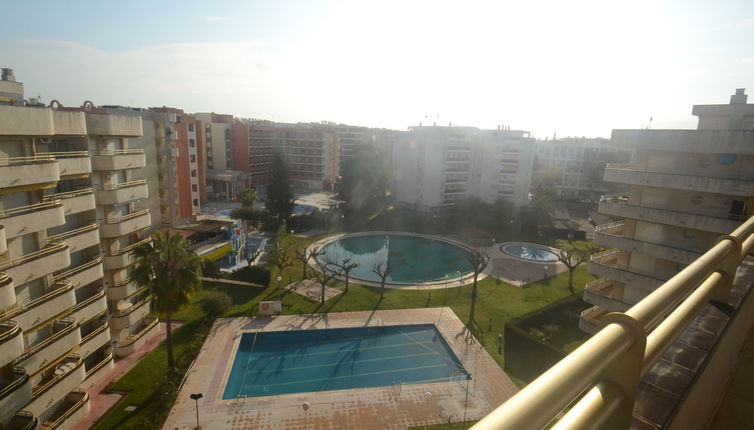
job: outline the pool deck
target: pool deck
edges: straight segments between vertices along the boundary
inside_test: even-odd
[[[500,248],[504,246],[521,245],[526,246],[535,245],[539,247],[545,248],[553,252],[557,252],[557,248],[549,247],[544,245],[519,242],[506,242],[497,244],[484,248],[491,260],[491,265],[492,269],[488,272],[491,277],[498,279],[519,287],[548,278],[552,277],[567,271],[566,265],[558,261],[552,262],[543,262],[527,261],[523,259],[514,257],[502,251]]]
[[[410,426],[447,422],[449,417],[454,421],[463,420],[466,391],[468,386],[467,420],[479,419],[516,393],[518,389],[476,339],[469,337],[462,322],[450,308],[415,309],[372,311],[248,318],[226,318],[216,320],[195,363],[190,370],[164,426],[164,430],[181,430],[194,429],[196,425],[195,402],[188,397],[192,393],[203,393],[203,398],[199,400],[199,423],[205,429],[405,429]],[[472,376],[471,381],[446,382],[320,392],[228,400],[222,400],[224,385],[243,332],[264,331],[279,331],[417,324],[434,324],[464,367]],[[311,406],[306,417],[302,406],[307,401]]]

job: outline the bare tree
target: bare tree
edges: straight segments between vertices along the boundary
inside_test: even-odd
[[[289,247],[282,245],[282,241],[278,239],[274,244],[271,251],[268,255],[268,261],[274,265],[278,270],[278,275],[282,277],[284,269],[293,265],[293,260],[289,253]]]
[[[599,252],[601,248],[596,246],[587,246],[586,249],[577,249],[575,246],[570,249],[560,249],[557,253],[558,260],[566,266],[569,272],[568,288],[571,294],[575,294],[573,287],[573,274],[575,269],[585,262],[589,260],[592,254]]]
[[[261,253],[263,251],[260,249],[258,249],[252,253],[247,259],[247,265],[250,267],[252,264],[257,258]]]
[[[489,262],[489,258],[486,252],[484,251],[474,249],[466,254],[467,259],[471,266],[473,271],[473,283],[471,297],[471,304],[468,325],[470,329],[475,321],[475,309],[478,293],[477,289],[478,277],[487,267]]]
[[[341,275],[345,276],[345,287],[344,292],[348,292],[349,282],[349,277],[350,271],[359,266],[359,265],[355,263],[351,263],[351,258],[347,257],[339,262],[334,262],[333,264],[338,270]]]
[[[333,268],[334,264],[333,262],[327,259],[322,260],[318,259],[315,259],[315,264],[318,270],[313,271],[314,275],[321,287],[321,303],[325,303],[325,295],[327,284],[334,278],[337,273]]]
[[[325,251],[321,251],[318,246],[313,246],[303,250],[296,250],[295,253],[297,257],[303,264],[303,268],[302,279],[307,279],[307,270],[309,262],[314,257],[316,262],[316,257],[323,255]]]
[[[384,297],[384,292],[386,280],[391,273],[394,267],[392,263],[386,258],[384,258],[374,263],[372,268],[372,272],[376,274],[380,279],[380,302]]]

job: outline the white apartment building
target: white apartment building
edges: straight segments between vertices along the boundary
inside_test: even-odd
[[[105,115],[88,101],[82,108],[66,109],[54,102],[55,108],[25,106],[19,101],[0,105],[0,291],[0,429],[69,428],[89,410],[87,390],[113,367],[113,357],[130,354],[157,332],[157,319],[147,319],[150,309],[150,296],[126,281],[131,263],[127,251],[144,240],[139,233],[150,226],[150,212],[136,208],[136,203],[147,196],[146,182],[132,179],[133,171],[145,167],[144,151],[129,149],[128,139],[142,134],[140,118]],[[4,72],[5,80],[0,80],[0,93],[13,93],[23,101],[23,85]]]
[[[738,90],[728,105],[694,105],[693,114],[699,117],[698,130],[613,130],[611,142],[615,147],[634,151],[631,162],[624,166],[607,166],[604,180],[629,186],[629,192],[604,196],[599,205],[599,212],[623,220],[597,226],[594,241],[614,249],[593,256],[589,265],[590,272],[601,277],[586,287],[583,300],[596,305],[582,313],[580,325],[585,331],[595,332],[599,319],[607,312],[626,310],[701,255],[722,235],[728,234],[753,213],[754,205],[754,104],[747,104],[743,90]]]
[[[393,194],[399,206],[426,212],[439,213],[453,205],[456,201],[470,197],[477,197],[490,204],[499,198],[510,200],[518,207],[528,204],[535,145],[528,132],[504,129],[492,130],[482,130],[472,127],[410,127],[408,132],[397,139],[393,147]]]

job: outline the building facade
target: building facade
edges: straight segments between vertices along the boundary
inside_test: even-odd
[[[134,179],[134,172],[145,167],[144,151],[129,147],[129,139],[141,136],[142,128],[138,117],[110,115],[88,102],[81,108],[67,109],[54,102],[54,108],[0,103],[0,226],[0,329],[0,428],[67,427],[87,413],[88,389],[113,367],[113,357],[130,354],[157,332],[157,320],[149,318],[151,298],[146,291],[126,282],[131,266],[128,251],[145,240],[143,233],[151,224],[149,211],[137,206],[148,194],[146,181]],[[23,100],[23,85],[15,85],[17,100]]]
[[[699,117],[698,130],[613,130],[611,142],[616,148],[633,150],[631,162],[624,166],[607,166],[604,176],[605,181],[626,185],[628,192],[604,196],[599,204],[599,212],[622,220],[596,227],[594,239],[598,244],[614,249],[592,256],[589,266],[590,272],[602,277],[586,286],[584,300],[594,305],[582,314],[580,325],[586,331],[595,332],[599,319],[608,312],[626,310],[696,259],[722,236],[732,231],[754,210],[754,105],[748,104],[742,90],[738,90],[729,104],[694,106],[693,114]]]
[[[517,207],[528,204],[535,145],[528,132],[504,129],[492,130],[482,130],[472,127],[419,127],[410,127],[408,132],[397,139],[393,147],[393,194],[398,205],[420,211],[439,213],[454,205],[456,201],[475,196],[490,204],[500,198],[513,202]]]

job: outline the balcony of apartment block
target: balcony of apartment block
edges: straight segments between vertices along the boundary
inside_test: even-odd
[[[52,407],[57,400],[62,398],[78,387],[85,378],[85,372],[83,364],[83,359],[77,354],[69,354],[48,366],[42,371],[32,377],[32,400],[23,408],[26,410],[38,416],[42,415],[45,411]]]
[[[109,344],[98,349],[87,357],[84,362],[86,377],[85,381],[80,386],[80,388],[88,390],[98,382],[114,368],[114,356],[111,345]]]
[[[7,253],[7,243],[5,231],[5,227],[2,225],[0,225],[0,255],[3,254]]]
[[[139,137],[143,136],[142,122],[140,117],[135,117],[119,115],[89,114],[86,117],[86,129],[89,135],[108,136]]]
[[[74,268],[56,275],[52,278],[57,282],[70,282],[74,288],[79,288],[102,278],[104,274],[102,266],[102,259],[98,257],[97,258],[79,265]]]
[[[638,287],[646,291],[652,291],[662,284],[664,280],[645,274],[639,273],[621,265],[619,262],[619,258],[626,255],[627,251],[617,250],[609,250],[604,252],[592,255],[589,264],[589,272],[595,275]]]
[[[59,201],[63,206],[64,215],[71,215],[95,209],[96,205],[95,201],[94,188],[86,188],[78,190],[61,193],[46,195],[44,198],[45,201]]]
[[[0,423],[8,421],[12,417],[28,403],[32,397],[32,384],[29,375],[23,368],[15,367],[9,375],[0,375]]]
[[[25,369],[31,375],[35,374],[51,363],[63,356],[78,346],[81,340],[79,325],[78,321],[72,318],[64,318],[57,321],[52,321],[40,327],[36,327],[34,331],[36,338],[33,344],[27,344],[24,353],[16,359],[16,365]]]
[[[148,209],[143,209],[124,216],[112,218],[107,218],[100,226],[100,236],[103,238],[113,238],[120,237],[148,228],[151,224],[151,218]]]
[[[716,217],[705,215],[634,205],[628,203],[628,194],[621,193],[604,195],[599,203],[599,213],[606,215],[647,221],[662,224],[685,227],[691,229],[706,231],[722,234],[726,234],[733,230],[740,225],[741,217],[737,215],[732,215],[728,217]]]
[[[136,325],[128,336],[124,340],[116,342],[115,351],[115,356],[120,357],[128,355],[142,347],[152,336],[156,334],[159,329],[159,322],[157,318],[144,318]]]
[[[41,423],[41,429],[46,430],[62,429],[63,428],[70,429],[72,423],[76,423],[87,415],[89,411],[89,396],[86,391],[79,389],[75,389],[39,416]]]
[[[631,304],[623,299],[624,284],[610,279],[598,279],[587,284],[583,294],[583,300],[591,304],[598,306],[611,312],[622,312],[630,308]]]
[[[31,413],[26,411],[20,411],[15,414],[5,426],[4,428],[7,430],[38,430],[40,427],[40,422],[39,418],[35,416]]]
[[[0,317],[1,319],[3,314],[16,304],[16,297],[13,279],[5,272],[0,271]]]
[[[649,172],[626,165],[608,164],[605,170],[604,181],[609,182],[633,185],[642,185],[663,188],[742,196],[749,196],[754,195],[754,181],[750,180],[698,176],[659,172]]]
[[[45,201],[33,204],[10,209],[0,210],[0,224],[4,225],[6,238],[9,239],[26,234],[33,233],[62,225],[65,223],[65,219],[64,208],[60,200],[55,200],[51,201]]]
[[[100,244],[99,235],[99,229],[97,223],[93,223],[86,226],[48,237],[48,240],[56,242],[65,242],[68,246],[69,252],[72,253]]]
[[[16,285],[26,283],[67,267],[70,265],[70,255],[68,245],[64,242],[51,241],[41,249],[11,260],[0,263],[0,271],[6,272],[13,280]]]
[[[73,177],[89,175],[92,171],[91,159],[89,151],[71,151],[67,152],[54,152],[48,153],[58,161],[60,172],[60,177],[64,179]]]
[[[754,139],[754,131],[726,130],[637,130],[613,129],[610,141],[610,146],[615,148],[662,150],[701,153],[713,153],[750,154],[754,153],[751,143]]]
[[[96,191],[96,200],[98,205],[115,205],[130,202],[136,200],[143,199],[148,197],[148,187],[145,179],[125,182],[112,185],[102,185],[100,189]]]
[[[12,157],[0,158],[0,188],[7,189],[17,189],[19,192],[44,187],[49,184],[54,183],[60,180],[60,167],[57,160],[51,154],[40,154],[31,156]]]
[[[152,239],[148,237],[120,249],[112,254],[106,254],[103,259],[103,265],[105,270],[117,270],[128,266],[133,263],[131,253],[133,249],[143,244],[150,243]]]
[[[117,281],[115,282],[107,288],[107,296],[108,300],[122,300],[135,294],[139,289],[144,288],[139,286],[134,282],[129,280],[124,280],[122,281]]]
[[[111,337],[109,327],[109,321],[106,314],[102,314],[87,322],[81,326],[81,338],[80,347],[76,352],[86,360],[89,356],[104,346],[109,346]]]
[[[24,346],[23,333],[19,325],[14,321],[4,321],[0,323],[0,369],[11,363],[24,352]]]
[[[91,156],[93,171],[108,171],[142,168],[146,166],[146,161],[143,149],[123,149],[119,150],[109,150],[101,151],[96,155]]]
[[[620,221],[611,223],[595,226],[594,241],[599,244],[607,247],[638,252],[666,260],[689,264],[699,257],[702,253],[663,244],[653,243],[639,240],[623,236],[624,232],[624,225],[623,221]]]
[[[148,287],[139,290],[132,296],[118,302],[115,309],[111,311],[111,327],[115,330],[123,330],[136,324],[150,313],[152,296],[149,294]]]
[[[43,294],[25,303],[18,303],[13,307],[6,311],[0,318],[13,320],[25,331],[26,331],[59,315],[71,308],[76,302],[75,292],[72,283],[67,282],[56,282]]]
[[[101,286],[93,286],[79,292],[79,297],[78,301],[71,309],[70,317],[75,319],[81,324],[91,320],[107,311],[107,302],[105,289]]]
[[[581,312],[579,322],[579,328],[586,333],[594,334],[602,327],[600,322],[603,317],[609,313],[609,311],[598,306],[594,306]]]

